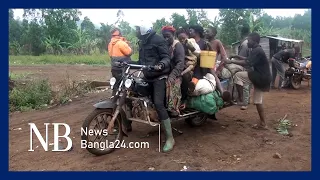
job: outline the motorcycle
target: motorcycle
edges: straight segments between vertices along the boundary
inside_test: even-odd
[[[91,153],[98,156],[108,154],[114,151],[114,147],[103,148],[99,147],[99,143],[108,141],[114,144],[122,142],[123,136],[129,137],[125,125],[130,121],[132,121],[147,124],[154,127],[159,125],[160,123],[157,117],[157,113],[150,97],[150,92],[148,83],[142,78],[140,76],[143,70],[154,70],[155,66],[148,66],[132,64],[122,64],[123,72],[121,80],[117,82],[113,76],[110,80],[111,90],[116,84],[119,85],[114,94],[111,98],[94,104],[95,109],[87,117],[83,123],[82,130],[89,130],[93,122],[97,123],[93,127],[92,136],[96,135],[93,140],[88,138],[92,137],[86,133],[82,133],[81,140],[93,145],[89,146],[85,148]],[[188,124],[194,127],[203,125],[207,120],[209,116],[208,114],[192,109],[185,108],[177,117],[170,117],[172,122],[184,120]],[[107,140],[104,138],[114,136],[113,140]],[[227,103],[223,108],[234,105]],[[174,128],[172,128],[181,134],[182,132]],[[131,69],[137,69],[133,71],[133,73]],[[94,144],[98,144],[95,147]]]
[[[310,80],[311,78],[311,68],[307,68],[307,64],[310,60],[311,62],[311,57],[305,57],[300,60],[290,59],[288,63],[289,64],[289,68],[285,70],[285,78],[286,82],[285,83],[285,87],[291,87],[296,90],[300,88],[303,80]]]

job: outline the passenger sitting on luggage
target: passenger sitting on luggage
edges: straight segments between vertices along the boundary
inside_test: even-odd
[[[184,70],[181,74],[182,78],[181,91],[182,98],[181,96],[181,104],[180,109],[184,109],[185,107],[186,100],[188,95],[188,83],[191,82],[194,68],[195,67],[197,63],[197,59],[200,55],[201,50],[200,49],[199,45],[197,44],[193,38],[188,39],[188,33],[189,32],[184,29],[179,29],[176,33],[176,35],[182,45],[183,45],[185,54],[185,61]]]
[[[216,87],[217,91],[221,94],[224,100],[225,101],[229,101],[229,100],[231,96],[229,92],[223,90],[220,80],[217,75],[214,69],[214,67],[210,68],[204,68],[200,67],[200,63],[198,60],[196,67],[195,66],[195,71],[193,77],[193,78],[198,79],[202,79],[207,73],[211,73],[215,78],[216,83]],[[212,44],[205,40],[204,35],[204,30],[201,26],[198,25],[190,27],[190,37],[194,38],[199,46],[201,50],[214,51]],[[192,93],[194,91],[196,84],[191,82],[190,84],[189,82],[189,89]],[[217,59],[213,59],[214,61]]]
[[[181,74],[184,69],[185,61],[185,54],[183,45],[177,40],[174,40],[175,28],[171,26],[166,26],[162,28],[162,34],[166,41],[167,41],[167,45],[169,46],[169,50],[171,57],[171,73],[169,74],[166,86],[166,93],[168,108],[169,113],[173,116],[177,116],[181,113],[179,112],[179,108],[181,101]]]

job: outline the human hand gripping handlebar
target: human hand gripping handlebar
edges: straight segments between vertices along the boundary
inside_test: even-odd
[[[163,70],[165,65],[163,64],[165,63],[158,63],[157,65],[153,66],[149,65],[145,66],[146,65],[129,64],[125,62],[115,62],[115,65],[119,67],[119,68],[123,68],[129,66],[130,66],[130,69],[141,69],[151,71],[161,71]]]

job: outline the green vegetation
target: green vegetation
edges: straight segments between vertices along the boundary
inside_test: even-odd
[[[25,84],[22,84],[18,85],[10,92],[9,97],[10,107],[10,111],[26,111],[32,109],[39,109],[43,107],[44,107],[50,103],[52,96],[51,88],[50,85],[47,80],[36,80]]]
[[[35,56],[27,55],[9,56],[9,65],[27,65],[48,64],[77,64],[98,65],[110,65],[110,59],[108,55],[106,54],[98,54],[96,55],[63,55],[58,56],[54,55],[45,55]],[[132,57],[133,61],[138,59],[138,55],[133,53]]]
[[[10,55],[19,55],[18,57],[9,57],[12,64],[12,59],[18,59],[18,63],[33,64],[28,61],[34,61],[34,63],[64,63],[73,64],[77,63],[94,64],[103,64],[108,62],[106,48],[111,37],[109,32],[115,26],[119,27],[124,35],[136,53],[138,40],[135,36],[135,30],[130,26],[129,22],[123,20],[125,14],[119,9],[116,22],[112,24],[105,23],[101,23],[98,29],[87,16],[81,22],[79,18],[81,12],[77,9],[25,9],[23,19],[14,19],[14,14],[13,10],[9,10],[9,51]],[[286,38],[300,39],[304,40],[306,49],[311,49],[311,10],[306,11],[303,15],[297,15],[294,17],[278,17],[274,18],[268,14],[264,13],[262,9],[219,9],[219,16],[212,20],[208,19],[207,12],[203,10],[187,9],[187,17],[176,13],[173,13],[169,22],[165,18],[154,20],[154,29],[159,33],[163,25],[172,25],[177,28],[198,24],[202,25],[203,27],[214,26],[218,28],[218,37],[226,47],[241,39],[239,29],[244,25],[248,25],[252,31],[258,32],[262,35],[279,35]],[[62,55],[68,57],[59,57],[55,58],[46,55]],[[34,56],[45,55],[39,57],[19,57],[21,55],[28,56]]]
[[[18,111],[28,111],[34,109],[41,109],[49,106],[54,104],[56,105],[60,104],[64,104],[68,102],[73,98],[77,96],[81,96],[91,91],[92,90],[88,82],[79,82],[73,81],[68,77],[66,78],[64,84],[58,89],[60,90],[53,91],[48,79],[34,79],[26,81],[25,79],[27,75],[23,74],[18,74],[10,73],[11,80],[15,81],[14,87],[12,91],[10,91],[9,96],[9,112]]]
[[[18,80],[26,78],[27,76],[31,74],[30,72],[18,73],[11,73],[10,71],[9,76],[11,79],[12,80]]]
[[[71,55],[60,56],[50,55],[43,55],[39,56],[10,56],[9,59],[9,64],[12,65],[21,65],[42,64],[79,64],[98,65],[103,65],[110,64],[110,58],[106,55],[81,55],[83,56]]]

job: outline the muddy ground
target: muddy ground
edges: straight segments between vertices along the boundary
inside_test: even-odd
[[[44,110],[10,114],[9,125],[9,171],[28,171],[32,170],[41,171],[53,170],[68,171],[82,170],[86,171],[139,170],[160,170],[179,171],[185,166],[190,170],[196,170],[219,171],[224,170],[257,171],[311,171],[311,89],[305,82],[300,90],[288,90],[281,92],[273,90],[265,95],[264,105],[267,116],[267,123],[270,128],[268,131],[251,129],[251,125],[259,118],[255,108],[252,104],[246,111],[242,111],[236,106],[225,109],[217,114],[218,121],[209,120],[203,127],[192,128],[184,122],[177,122],[173,126],[183,131],[182,135],[175,134],[176,145],[173,151],[166,154],[158,152],[158,136],[143,138],[150,129],[148,125],[133,123],[133,131],[124,139],[126,143],[133,142],[149,142],[149,148],[135,149],[127,149],[121,148],[108,155],[97,157],[91,154],[80,146],[80,128],[84,119],[93,109],[92,105],[101,99],[109,96],[111,92],[94,93],[75,99],[69,104]],[[18,66],[10,67],[10,71],[14,73],[27,73],[33,77],[47,77],[54,86],[63,83],[67,77],[73,80],[107,80],[110,73],[109,67],[89,66],[61,66],[49,65],[47,66]],[[38,140],[34,139],[35,152],[29,152],[29,122],[35,123],[43,134],[44,132],[44,123],[62,122],[70,125],[73,142],[73,149],[69,152],[45,152]],[[290,131],[292,136],[281,136],[275,129],[278,119],[282,118],[287,114],[288,119],[295,125]],[[49,143],[52,143],[52,127],[50,127]],[[276,153],[281,154],[280,158],[273,157]]]

